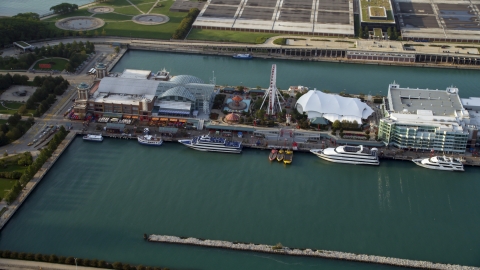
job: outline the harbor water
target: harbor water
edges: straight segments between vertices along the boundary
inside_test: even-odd
[[[66,0],[68,1],[60,0],[13,0],[15,1],[9,0],[0,0],[0,16],[11,16],[15,15],[19,13],[33,12],[41,15],[50,12],[50,7],[63,3],[68,2],[66,3],[76,4],[79,6],[87,4],[93,2],[93,0]]]
[[[213,76],[214,70],[217,85],[243,85],[254,88],[258,86],[268,88],[271,65],[277,64],[277,86],[284,90],[291,86],[300,85],[338,93],[342,91],[355,94],[361,93],[374,95],[378,94],[387,95],[388,84],[395,81],[403,87],[437,89],[445,89],[451,85],[459,87],[461,97],[480,96],[480,87],[478,83],[479,70],[446,69],[432,68],[369,65],[338,63],[263,59],[241,60],[226,56],[210,56],[190,54],[180,54],[132,50],[127,52],[111,71],[116,72],[122,72],[125,68],[151,70],[155,72],[165,67],[173,75],[191,75],[196,76],[208,83]]]
[[[467,167],[465,173],[456,173],[428,170],[405,161],[382,161],[380,166],[360,166],[329,163],[307,153],[295,153],[292,164],[288,166],[278,162],[268,162],[268,151],[246,149],[239,155],[201,152],[192,150],[177,143],[166,143],[161,147],[142,146],[132,140],[106,139],[102,143],[84,142],[78,137],[69,147],[17,213],[1,232],[0,249],[49,254],[168,267],[176,269],[391,269],[394,267],[322,259],[294,257],[146,242],[143,238],[144,233],[195,237],[199,238],[271,244],[281,243],[285,246],[331,250],[465,265],[480,266],[480,202],[477,197],[480,192],[479,168]]]

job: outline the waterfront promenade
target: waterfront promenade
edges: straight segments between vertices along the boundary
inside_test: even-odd
[[[76,132],[70,132],[62,142],[57,148],[52,155],[44,164],[34,176],[27,184],[13,203],[9,205],[4,200],[0,202],[0,211],[4,211],[0,218],[0,231],[7,224],[10,219],[21,206],[28,196],[35,188],[40,182],[64,151],[70,144],[76,136]]]
[[[263,244],[243,243],[234,243],[227,241],[200,239],[189,237],[182,237],[163,235],[149,235],[147,241],[154,242],[190,245],[227,249],[284,255],[312,257],[360,262],[390,265],[395,266],[411,268],[428,269],[477,270],[480,268],[478,267],[444,264],[425,261],[420,261],[379,256],[324,250],[303,249],[277,246],[277,247]]]
[[[90,267],[70,265],[41,262],[34,261],[18,260],[0,258],[0,269],[19,270],[40,270],[38,269],[47,270],[85,270],[102,269],[106,269],[104,268]]]

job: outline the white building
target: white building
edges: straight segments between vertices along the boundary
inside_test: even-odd
[[[385,117],[380,122],[378,137],[386,143],[400,148],[441,151],[446,152],[464,153],[467,146],[467,141],[476,135],[477,126],[470,123],[470,114],[463,106],[458,94],[458,89],[454,87],[449,87],[445,90],[437,90],[401,88],[399,84],[393,83],[389,85],[388,95],[382,107],[384,111]]]
[[[334,94],[327,94],[317,90],[309,90],[306,94],[299,98],[295,106],[299,113],[306,113],[309,119],[320,117],[322,117],[332,122],[337,120],[341,121],[346,120],[351,122],[356,121],[361,125],[362,119],[367,119],[373,112],[374,110],[357,98],[352,98],[344,97]]]

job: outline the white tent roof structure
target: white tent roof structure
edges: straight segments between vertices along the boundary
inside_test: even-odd
[[[356,121],[360,124],[362,119],[367,119],[374,111],[366,104],[357,98],[349,98],[331,94],[327,94],[317,90],[311,90],[299,98],[296,104],[297,111],[300,113],[306,113],[309,119],[317,117],[323,117],[332,122],[337,120],[341,121],[345,120],[350,121]]]

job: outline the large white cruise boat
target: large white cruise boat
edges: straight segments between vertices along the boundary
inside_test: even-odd
[[[162,138],[150,135],[141,135],[143,136],[138,136],[137,139],[140,144],[146,145],[157,146],[161,146],[163,142]]]
[[[445,156],[433,156],[433,157],[421,159],[413,159],[412,161],[416,164],[420,166],[425,168],[438,170],[455,171],[464,171],[464,167],[462,163],[459,159],[447,157]]]
[[[207,133],[207,135],[198,136],[191,139],[179,140],[178,141],[186,146],[196,150],[203,151],[219,152],[230,153],[241,153],[242,149],[242,145],[241,142],[228,141],[228,140],[224,138],[214,137],[210,137]]]
[[[309,151],[323,159],[331,162],[352,164],[361,165],[379,165],[379,160],[377,154],[378,149],[376,148],[369,149],[360,145],[361,146],[339,146],[335,148],[317,149],[313,149]]]
[[[83,135],[83,140],[88,141],[92,141],[101,142],[103,141],[103,137],[102,135],[98,135],[88,134],[84,136]]]

